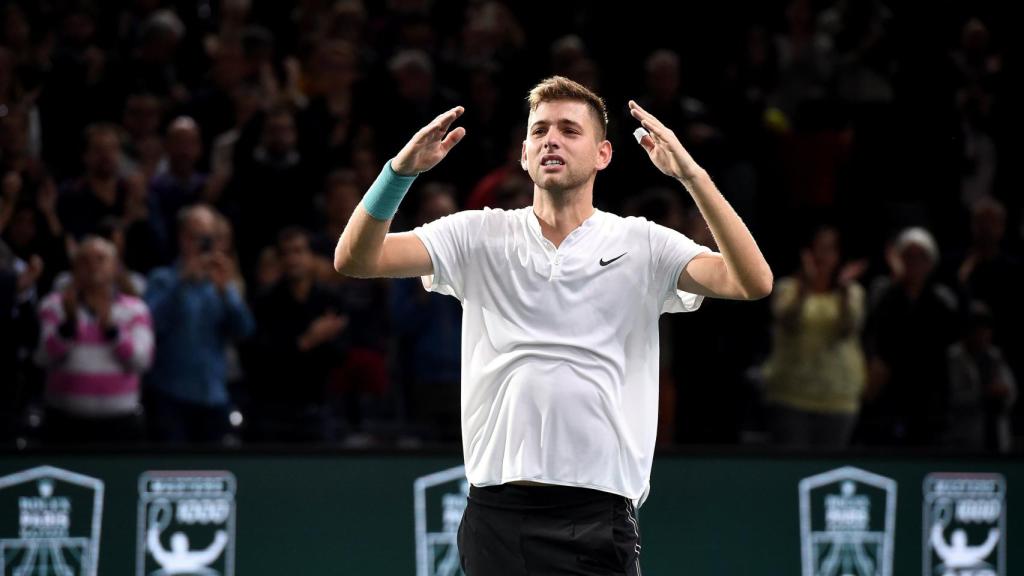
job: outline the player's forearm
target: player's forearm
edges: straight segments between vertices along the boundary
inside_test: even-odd
[[[383,248],[383,244],[393,218],[401,201],[409,189],[416,176],[399,174],[392,167],[393,161],[389,161],[354,211],[340,238],[335,251],[334,266],[337,271],[348,276],[365,278],[378,276],[377,271]]]
[[[697,169],[692,176],[681,180],[694,199],[713,235],[725,262],[731,279],[735,282],[744,296],[749,299],[762,298],[770,294],[773,284],[773,274],[750,232],[739,216],[717,188],[705,170]]]
[[[383,244],[390,227],[391,220],[379,220],[370,216],[360,203],[354,211],[339,240],[335,250],[334,259],[335,270],[347,276],[361,278],[374,277],[383,248]]]

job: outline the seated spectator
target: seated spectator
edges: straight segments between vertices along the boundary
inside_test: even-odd
[[[333,420],[324,401],[330,369],[339,364],[345,348],[344,335],[348,319],[336,294],[317,281],[314,257],[307,232],[297,228],[287,228],[279,234],[277,246],[283,276],[268,292],[257,298],[254,307],[257,329],[249,350],[249,390],[252,402],[249,420],[253,439],[261,441],[324,441],[332,438]]]
[[[227,434],[231,401],[226,384],[227,372],[226,349],[230,341],[247,337],[254,329],[253,319],[240,294],[233,271],[234,263],[225,252],[223,242],[217,242],[218,222],[216,213],[207,206],[197,205],[183,209],[179,217],[179,257],[175,265],[154,270],[150,275],[145,298],[152,312],[157,341],[157,353],[147,381],[152,393],[151,401],[153,432],[158,440],[169,442],[221,442]]]
[[[324,220],[319,231],[310,240],[317,280],[338,293],[349,321],[346,331],[347,346],[341,365],[332,370],[329,380],[332,399],[340,395],[340,404],[350,431],[359,430],[372,401],[384,398],[389,382],[386,354],[390,344],[388,314],[381,314],[381,310],[389,310],[388,306],[390,279],[354,280],[336,273],[333,266],[333,257],[338,238],[362,195],[357,173],[352,170],[337,170],[328,175],[324,190],[322,211]]]
[[[966,336],[948,349],[948,360],[950,384],[945,444],[953,447],[979,451],[1008,452],[1011,448],[1010,411],[1016,401],[1017,387],[1013,374],[1000,349],[993,345],[993,316],[987,305],[975,301],[970,307]]]
[[[149,312],[144,302],[137,297],[122,293],[117,288],[118,260],[115,246],[108,240],[89,235],[77,248],[73,258],[73,280],[63,290],[52,292],[42,301],[39,312],[42,330],[39,358],[47,371],[45,437],[52,442],[122,442],[142,439],[139,375],[151,365],[154,339]]]
[[[111,216],[120,218],[125,228],[127,251],[124,256],[125,261],[133,268],[146,271],[153,266],[158,241],[148,223],[148,215],[146,187],[140,175],[123,176],[121,172],[122,154],[120,144],[120,132],[116,126],[101,123],[90,125],[85,132],[86,149],[84,154],[85,172],[80,178],[65,182],[59,193],[57,201],[57,213],[66,233],[75,239],[97,232],[96,225],[105,218]]]
[[[336,166],[339,160],[350,156],[352,146],[362,131],[362,126],[369,117],[366,111],[358,84],[360,73],[358,66],[359,50],[346,41],[333,39],[318,43],[310,57],[308,83],[309,101],[297,118],[304,156],[308,158],[315,169],[323,173]]]
[[[175,119],[167,129],[166,144],[166,167],[155,175],[149,185],[149,196],[154,209],[150,215],[152,225],[156,231],[162,249],[167,255],[177,243],[175,235],[176,225],[175,219],[179,211],[184,207],[199,202],[207,180],[207,175],[199,171],[197,166],[202,154],[202,142],[199,127],[193,119],[183,116]]]
[[[293,110],[280,105],[265,114],[257,145],[246,154],[241,150],[236,150],[236,161],[231,182],[225,190],[222,201],[238,233],[237,247],[245,275],[249,280],[263,246],[271,242],[282,229],[291,226],[309,227],[314,219],[313,198],[320,184],[319,175],[315,174],[299,150]]]
[[[462,310],[459,301],[423,290],[420,278],[403,278],[394,281],[391,303],[393,317],[402,319],[396,325],[398,360],[409,416],[416,427],[415,434],[426,440],[455,443],[460,440],[460,413],[461,367],[460,363]],[[457,208],[452,188],[430,183],[421,190],[416,222],[418,226],[455,212]]]
[[[985,302],[992,314],[993,341],[1004,353],[1013,370],[1018,372],[1024,368],[1024,333],[1020,321],[1024,314],[1024,305],[1020,297],[1024,290],[1024,265],[1019,257],[1008,250],[1006,241],[1007,217],[1005,208],[999,201],[989,197],[984,197],[971,205],[971,243],[962,258],[956,261],[957,284],[967,300]]]
[[[258,261],[255,276],[255,288],[254,293],[261,294],[268,291],[281,279],[282,275],[280,260],[276,249],[272,246],[267,246],[261,252]]]
[[[58,218],[56,210],[57,188],[48,176],[37,183],[17,172],[9,172],[2,178],[2,191],[0,195],[0,235],[13,255],[26,263],[36,256],[45,263],[45,268],[38,280],[38,287],[45,289],[51,285],[56,272],[68,266],[63,228]]]
[[[19,259],[0,238],[0,374],[4,374],[4,385],[0,387],[0,441],[12,438],[17,431],[18,416],[24,404],[27,374],[25,357],[30,350],[34,350],[38,342],[35,315],[35,285],[43,269],[43,261],[35,256],[28,262]]]
[[[124,229],[119,219],[112,217],[107,217],[98,224],[96,235],[111,242],[115,247],[118,257],[116,264],[117,269],[115,282],[119,291],[124,294],[140,297],[145,293],[146,285],[146,277],[138,272],[127,269],[122,260],[125,242]],[[71,284],[73,280],[73,271],[65,271],[56,276],[53,286],[55,291],[61,291]]]
[[[315,256],[318,278],[322,281],[334,284],[345,282],[345,277],[336,273],[333,266],[334,251],[339,238],[354,210],[362,198],[362,192],[359,188],[355,173],[351,170],[344,169],[331,172],[326,179],[320,212],[323,220],[318,230],[311,236],[310,244]]]
[[[154,175],[163,155],[163,145],[160,133],[164,104],[158,96],[150,93],[137,92],[126,96],[120,123],[124,130],[124,136],[122,149],[125,162],[130,169],[142,172],[150,176]]]
[[[215,204],[219,203],[224,189],[233,178],[236,149],[242,141],[243,132],[254,116],[267,107],[268,97],[258,84],[246,83],[233,88],[230,100],[233,110],[234,124],[214,138],[210,146],[210,173],[204,193],[206,201]],[[206,122],[202,124],[207,131],[216,127],[217,123]]]
[[[775,444],[791,447],[842,448],[848,444],[855,425],[866,375],[864,358],[859,339],[865,316],[865,291],[855,280],[866,269],[863,262],[842,263],[837,229],[826,226],[817,229],[801,252],[801,268],[798,274],[779,280],[771,299],[775,327],[773,351],[765,366],[766,397],[770,410],[769,424]]]
[[[890,277],[881,279],[872,288],[866,333],[869,364],[869,377],[859,429],[861,438],[865,443],[879,445],[921,445],[937,443],[945,415],[947,385],[946,350],[959,336],[959,327],[956,297],[950,289],[934,280],[933,272],[938,262],[938,246],[931,234],[923,228],[907,228],[898,236],[888,258],[892,272]]]
[[[85,131],[85,151],[83,157],[86,172],[78,179],[67,181],[62,185],[58,198],[57,208],[60,221],[71,236],[77,238],[93,233],[95,224],[107,216],[123,217],[128,203],[128,186],[121,174],[122,153],[120,132],[116,126],[109,124],[92,124]]]

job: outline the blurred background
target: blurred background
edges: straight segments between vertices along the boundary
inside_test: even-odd
[[[460,306],[456,300],[424,292],[417,280],[351,281],[332,271],[333,248],[349,216],[380,169],[420,126],[453,105],[465,105],[466,139],[441,165],[417,179],[392,228],[403,231],[461,209],[524,207],[532,202],[532,183],[518,165],[531,86],[559,73],[591,87],[608,101],[614,161],[597,179],[595,201],[602,210],[648,217],[713,247],[714,241],[685,190],[655,169],[633,139],[626,101],[634,98],[674,130],[748,224],[776,273],[775,293],[756,304],[707,300],[697,314],[663,316],[659,445],[750,445],[816,449],[919,447],[982,452],[1019,451],[1024,428],[1016,383],[1024,367],[1021,171],[1013,158],[1019,99],[1007,80],[1017,72],[1007,8],[995,2],[946,3],[925,8],[880,0],[666,3],[518,2],[492,0],[100,1],[7,0],[0,13],[0,444],[23,447],[84,443],[242,445],[293,443],[355,447],[459,446]]]

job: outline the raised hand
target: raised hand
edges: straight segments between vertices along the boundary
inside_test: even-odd
[[[105,331],[113,325],[112,312],[113,302],[111,294],[108,290],[96,290],[84,294],[83,298],[86,309],[94,315],[101,329]]]
[[[466,130],[462,126],[447,132],[454,121],[464,113],[464,107],[458,106],[438,116],[432,121],[417,132],[392,161],[391,166],[398,175],[411,176],[424,172],[437,165],[458,142],[465,136]]]
[[[32,255],[27,262],[27,266],[18,277],[16,284],[19,293],[30,288],[36,284],[44,269],[44,261],[37,255]]]
[[[235,277],[235,273],[234,264],[230,257],[220,252],[215,252],[204,256],[206,259],[206,271],[210,280],[218,291],[224,292]]]
[[[640,143],[648,153],[654,165],[665,174],[680,180],[685,183],[697,177],[701,171],[700,167],[686,150],[673,132],[652,115],[639,106],[635,101],[629,100],[630,114],[639,121],[649,134],[642,137]]]
[[[312,322],[303,335],[299,339],[298,346],[301,350],[305,351],[315,347],[334,338],[344,330],[348,324],[348,316],[339,314],[329,310]]]
[[[65,316],[65,318],[69,318],[73,319],[77,317],[78,301],[77,288],[73,280],[64,289],[61,294],[61,301]]]
[[[859,279],[868,269],[869,263],[866,259],[861,259],[848,262],[841,267],[839,271],[837,281],[840,286],[844,287],[848,286]]]

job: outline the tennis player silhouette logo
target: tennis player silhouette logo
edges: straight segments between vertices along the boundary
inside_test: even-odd
[[[927,475],[924,485],[924,540],[926,545],[923,576],[1006,576],[1006,521],[1005,480],[1000,474],[973,473],[935,473]]]
[[[969,546],[966,532],[962,529],[955,530],[952,534],[951,542],[947,543],[943,531],[943,526],[939,521],[932,526],[931,543],[936,553],[942,560],[943,564],[937,567],[946,574],[953,574],[952,570],[989,567],[989,564],[984,561],[994,550],[999,541],[999,529],[991,528],[984,543],[976,546]]]
[[[237,483],[232,473],[227,471],[194,471],[148,471],[140,476],[136,547],[137,552],[135,576],[234,576],[235,534],[235,498]]]
[[[149,526],[147,530],[147,550],[162,568],[150,574],[157,576],[193,575],[198,576],[219,576],[220,572],[208,567],[220,557],[227,545],[229,539],[226,531],[218,530],[215,534],[213,542],[204,548],[193,550],[188,535],[179,531],[171,535],[169,550],[164,548],[160,538],[161,534],[171,524],[171,502],[164,501],[155,503],[150,509]]]

